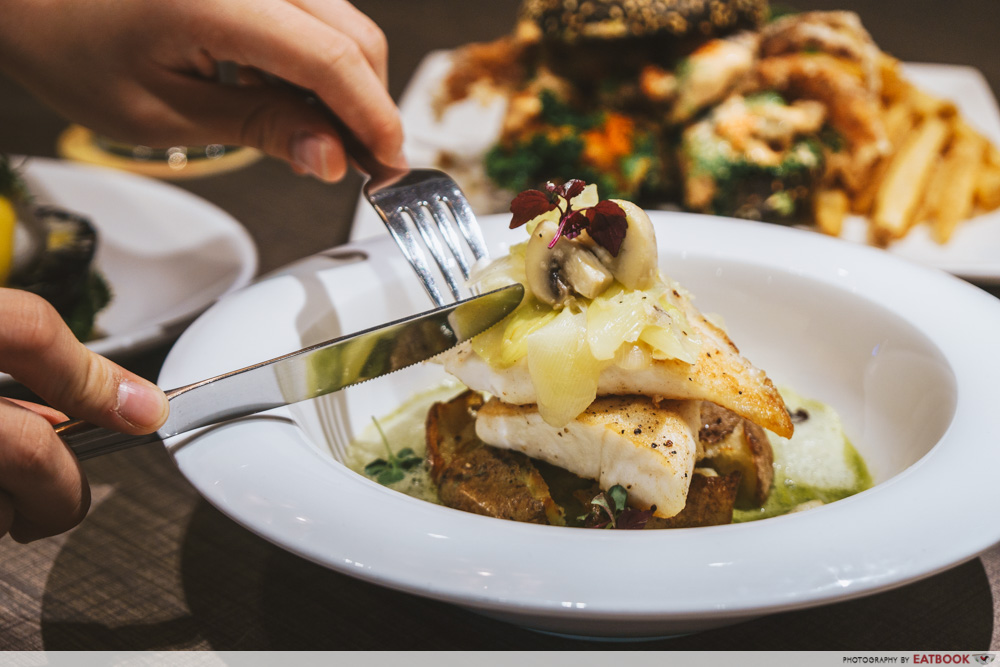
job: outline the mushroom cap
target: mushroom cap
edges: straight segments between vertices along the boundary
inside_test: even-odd
[[[523,0],[518,17],[522,22],[536,25],[543,38],[570,43],[585,40],[612,40],[656,36],[671,36],[676,38],[711,37],[741,29],[760,27],[765,21],[769,13],[768,0]]]

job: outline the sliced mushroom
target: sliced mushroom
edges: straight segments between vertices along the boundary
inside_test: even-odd
[[[614,277],[612,273],[590,249],[574,240],[561,238],[553,248],[547,247],[559,228],[554,222],[546,221],[536,227],[526,249],[525,264],[528,286],[538,299],[556,307],[562,307],[575,293],[592,300],[612,284]]]
[[[655,283],[658,267],[658,259],[655,232],[649,217],[639,206],[625,200],[612,200],[620,206],[626,214],[627,230],[617,256],[613,257],[608,253],[602,258],[614,277],[628,289],[647,289]]]

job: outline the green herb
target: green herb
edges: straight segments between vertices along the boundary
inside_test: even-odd
[[[3,153],[0,153],[0,196],[6,197],[15,200],[28,200],[28,192],[26,187],[18,172],[10,162],[10,157]]]
[[[590,513],[578,517],[585,527],[605,529],[642,529],[654,513],[655,507],[648,510],[639,510],[627,506],[627,491],[622,485],[614,485],[609,489],[598,494],[590,501]]]
[[[372,417],[373,422],[379,434],[387,453],[387,459],[378,458],[364,467],[364,473],[370,477],[375,478],[377,482],[383,485],[389,485],[401,481],[405,476],[406,472],[423,463],[423,458],[415,454],[411,447],[403,448],[394,455],[384,432],[376,419]]]

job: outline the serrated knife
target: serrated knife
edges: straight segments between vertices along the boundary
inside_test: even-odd
[[[56,425],[55,430],[80,460],[160,440],[192,430],[328,394],[428,359],[486,330],[509,314],[521,301],[524,291],[519,283],[419,314],[311,346],[292,353],[168,391],[170,411],[166,422],[156,433],[139,436],[124,434],[78,420]]]

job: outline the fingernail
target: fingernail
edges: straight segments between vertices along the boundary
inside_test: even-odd
[[[119,384],[115,412],[123,419],[136,427],[145,428],[154,428],[159,426],[163,420],[167,411],[167,402],[163,392],[156,388],[148,386],[126,379]]]
[[[293,137],[291,149],[294,165],[308,173],[322,180],[329,180],[328,160],[330,149],[330,141],[327,137],[307,132],[300,132]]]

